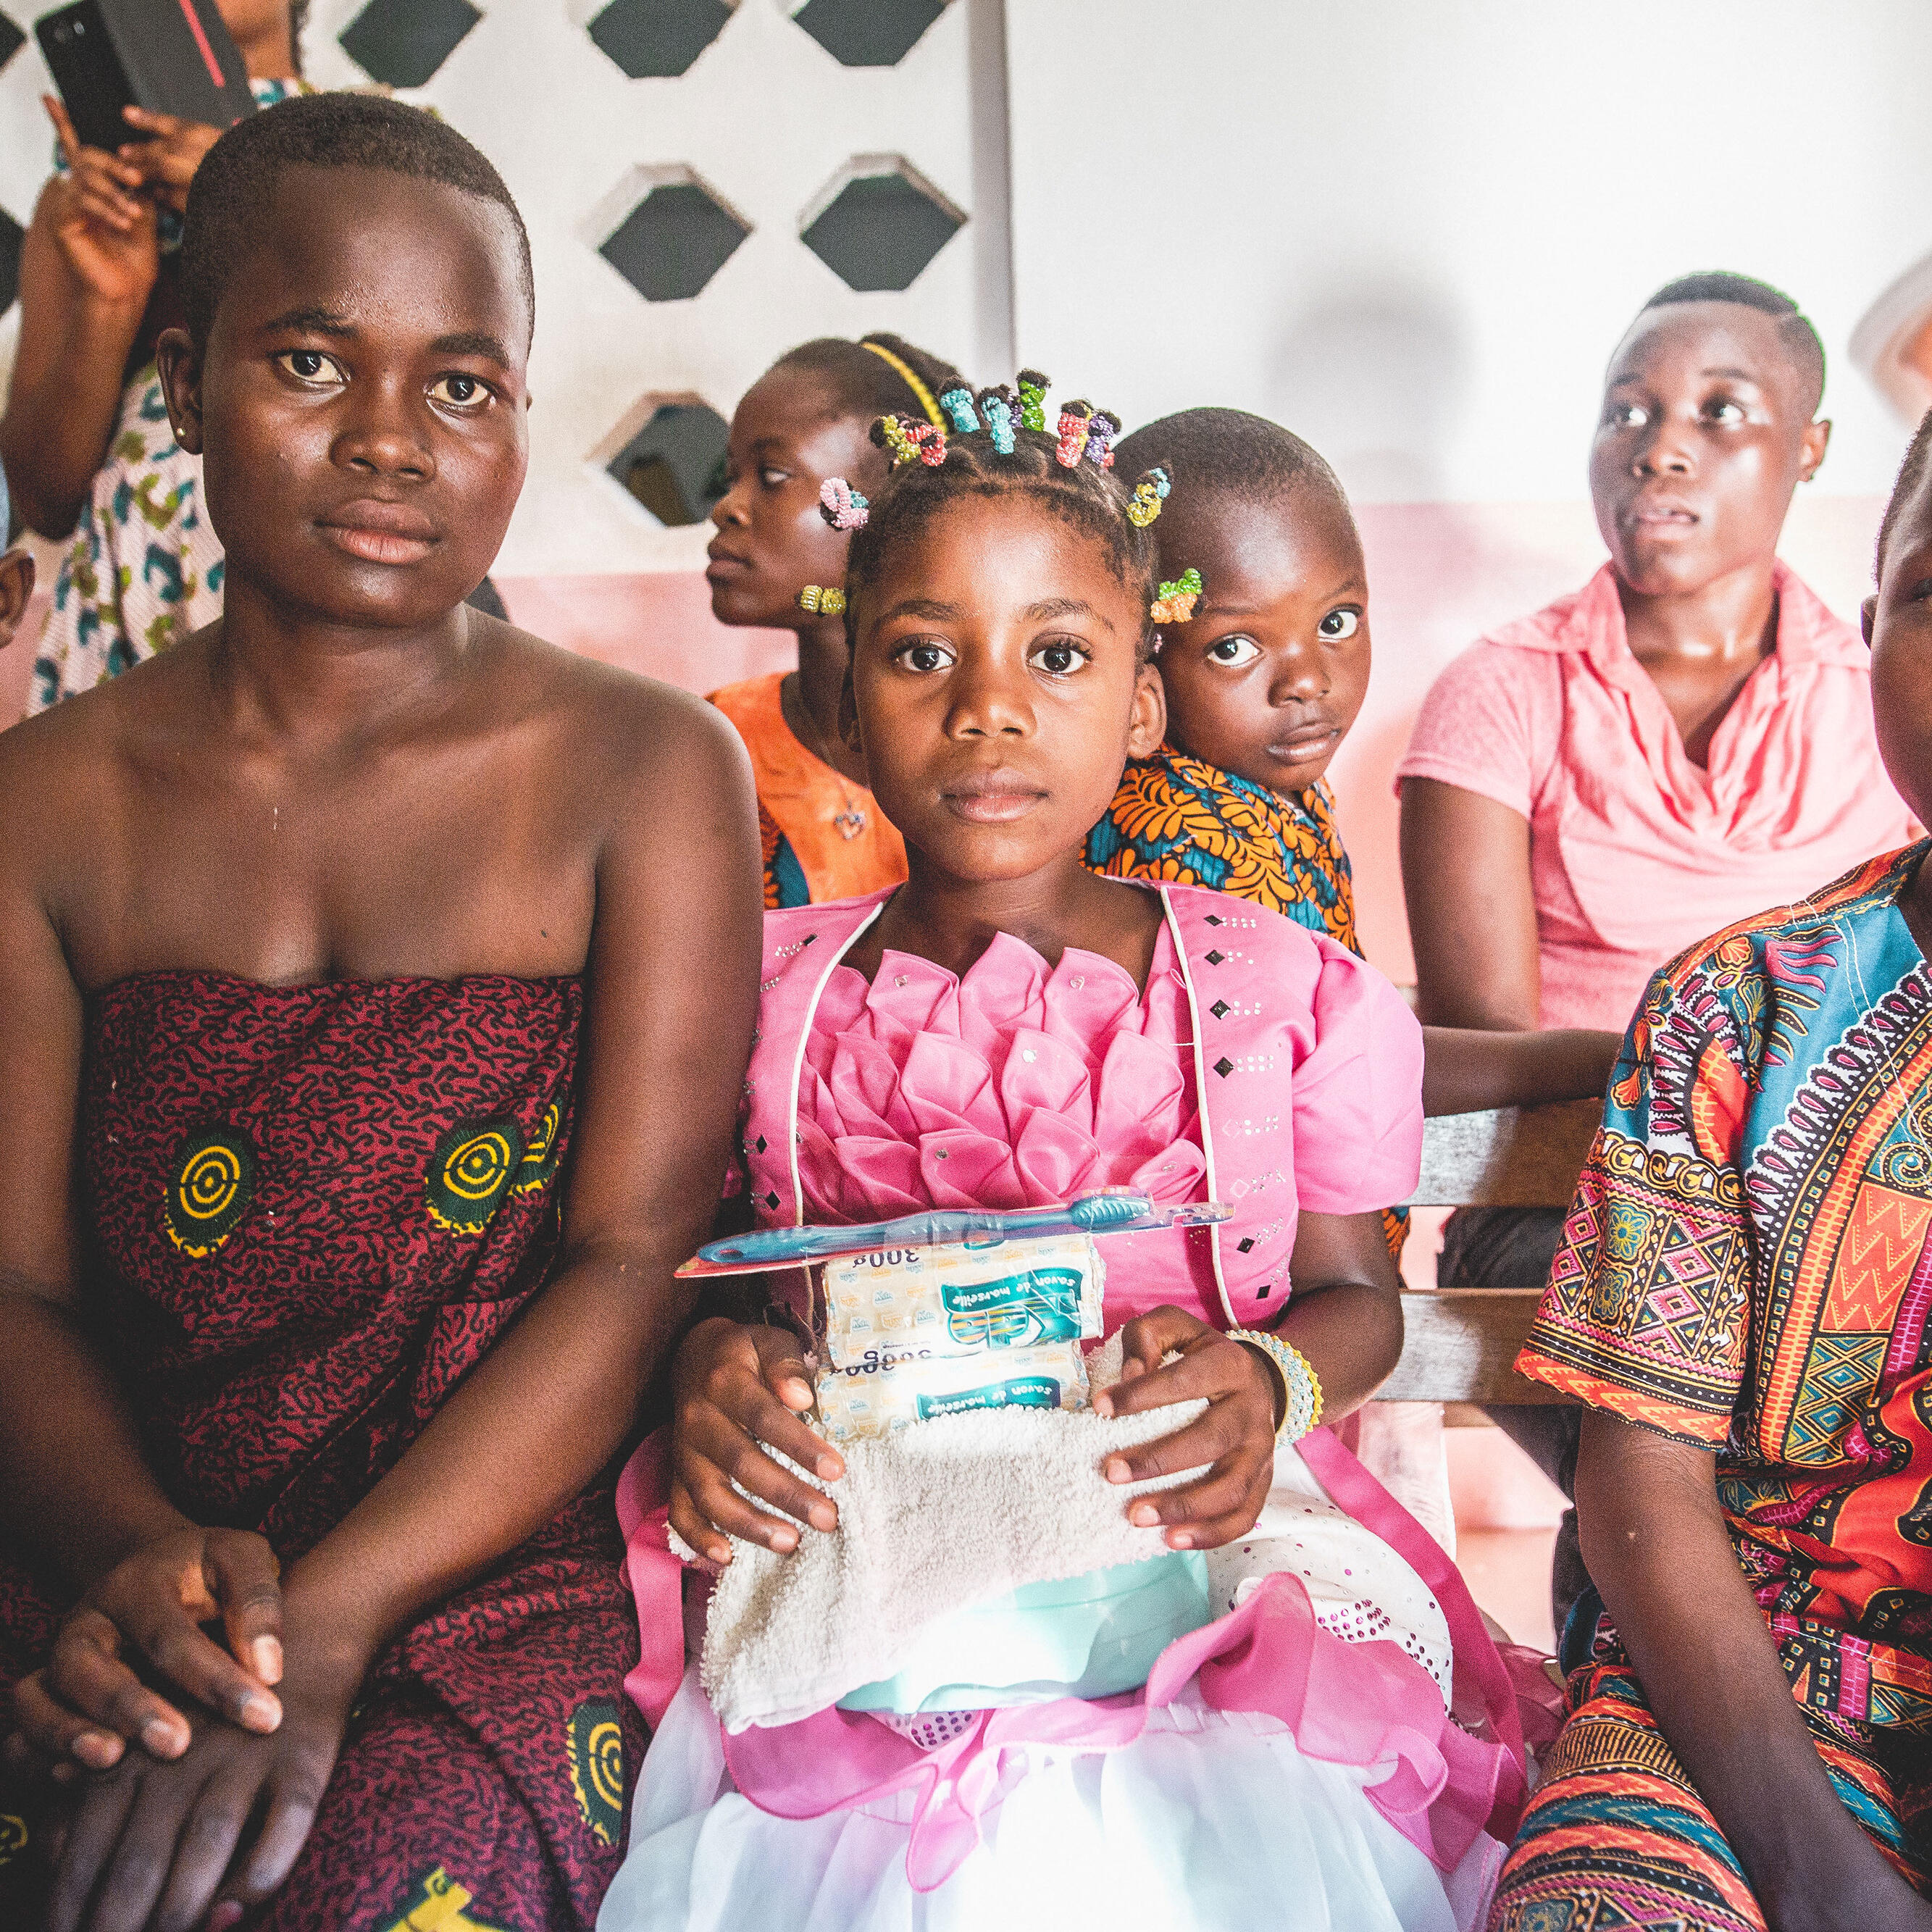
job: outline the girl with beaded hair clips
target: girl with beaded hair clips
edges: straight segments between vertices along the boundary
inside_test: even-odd
[[[766,907],[788,907],[836,898],[896,883],[904,876],[904,845],[868,794],[863,760],[842,732],[838,712],[846,663],[842,590],[853,508],[884,475],[885,460],[868,435],[876,418],[903,412],[930,435],[944,431],[943,395],[970,393],[951,366],[893,334],[874,334],[856,340],[820,338],[789,350],[746,392],[734,414],[727,458],[727,490],[710,513],[716,529],[706,572],[714,615],[725,625],[790,629],[799,638],[797,668],[725,686],[710,695],[738,730],[752,758],[759,804]],[[850,478],[844,511],[826,510],[820,494],[830,478]]]
[[[706,1566],[802,1563],[760,1588],[783,1647],[788,1577],[829,1538],[862,1534],[858,1488],[907,1436],[838,1452],[815,1428],[809,1304],[802,1287],[755,1321],[701,1320],[673,1372],[673,1420],[626,1471],[624,1510],[644,1653],[634,1688],[656,1732],[602,1932],[1060,1925],[1102,1920],[1118,1929],[1377,1927],[1439,1932],[1478,1924],[1521,1790],[1514,1698],[1454,1567],[1325,1426],[1357,1407],[1396,1359],[1402,1315],[1378,1210],[1413,1185],[1420,1139],[1419,1031],[1393,988],[1328,935],[1207,890],[1103,879],[1082,861],[1125,763],[1161,742],[1165,708],[1151,658],[1156,551],[1132,486],[1059,428],[1030,428],[1005,392],[992,392],[940,440],[880,430],[902,459],[869,493],[844,579],[854,737],[909,856],[906,884],[834,904],[766,914],[760,1021],[740,1132],[755,1216],[766,1226],[860,1222],[932,1207],[1022,1209],[1123,1184],[1175,1205],[1212,1196],[1234,1208],[1220,1228],[1146,1232],[1107,1244],[1103,1316],[1121,1366],[1088,1363],[1100,1430],[1092,1491],[1051,1498],[1067,1536],[1124,1518],[1140,1560],[1092,1572],[1044,1532],[1025,1550],[1026,1575],[931,1604],[919,1652],[942,1659],[940,1688],[816,1682],[809,1716],[726,1730],[683,1642],[672,1534]],[[899,1514],[874,1550],[907,1582],[972,1527],[938,1505]],[[1169,1564],[1199,1580],[1124,1643],[1138,1580]],[[998,1520],[1043,1504],[1023,1451],[1001,1469]]]

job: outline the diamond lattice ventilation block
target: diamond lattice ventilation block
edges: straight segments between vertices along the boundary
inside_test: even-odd
[[[862,292],[904,290],[919,276],[962,224],[964,218],[908,173],[896,169],[856,176],[848,182],[802,232],[803,242],[853,290]]]
[[[850,68],[896,65],[944,10],[946,0],[808,0],[794,16],[795,22],[843,64]]]
[[[676,76],[685,74],[730,20],[733,10],[722,0],[610,0],[590,23],[591,40],[627,75],[633,78]]]
[[[643,428],[608,465],[608,471],[663,525],[688,526],[702,522],[724,491],[728,424],[716,412],[701,404],[670,404],[657,407]]]
[[[467,0],[372,0],[339,35],[340,44],[354,62],[378,82],[398,88],[424,86],[482,16]]]
[[[700,182],[693,180],[667,183],[654,187],[602,245],[599,252],[647,301],[662,302],[693,298],[703,290],[749,232],[748,226],[718,202]]]

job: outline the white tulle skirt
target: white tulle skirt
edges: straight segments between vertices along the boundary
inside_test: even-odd
[[[725,1764],[721,1731],[691,1669],[652,1742],[636,1802],[628,1855],[600,1913],[598,1932],[1022,1932],[1102,1923],[1112,1932],[1461,1932],[1479,1924],[1506,1848],[1480,1835],[1455,1872],[1443,1874],[1364,1796],[1384,1768],[1352,1769],[1307,1758],[1276,1720],[1208,1708],[1191,1685],[1175,1702],[1151,1712],[1138,1740],[1112,1751],[1029,1745],[1025,1774],[982,1821],[983,1841],[944,1884],[923,1894],[912,1888],[905,1864],[913,1796],[802,1821],[764,1814],[734,1790]]]

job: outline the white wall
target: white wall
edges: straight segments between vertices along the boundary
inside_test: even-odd
[[[1904,430],[1846,356],[1850,333],[1874,296],[1932,244],[1931,6],[1910,0],[1007,0],[1012,132],[1016,326],[1022,355],[1137,422],[1210,400],[1255,409],[1286,422],[1323,449],[1359,500],[1488,502],[1577,499],[1603,363],[1635,307],[1658,284],[1693,268],[1732,267],[1786,288],[1815,319],[1831,357],[1834,445],[1817,488],[1825,494],[1882,493],[1902,448]]]
[[[662,528],[602,468],[660,396],[697,394],[728,417],[738,396],[778,354],[808,336],[891,328],[975,369],[1011,362],[1000,0],[956,0],[895,68],[845,69],[790,20],[796,0],[740,0],[730,22],[682,76],[632,80],[594,45],[585,29],[602,0],[485,0],[483,17],[413,100],[432,106],[483,148],[503,172],[532,232],[538,298],[531,476],[497,567],[508,575],[700,568],[706,530]],[[969,219],[904,293],[855,294],[799,240],[802,215],[852,157],[902,154]],[[643,194],[638,173],[664,166],[690,167],[752,229],[702,294],[688,302],[646,303],[596,251]],[[50,164],[51,141],[36,97],[50,82],[32,38],[0,73],[0,203],[24,224]],[[364,0],[315,0],[304,40],[308,76],[322,86],[368,85],[335,39]],[[17,306],[0,325],[0,380],[4,380],[17,326]]]

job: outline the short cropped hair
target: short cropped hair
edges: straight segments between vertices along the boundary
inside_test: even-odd
[[[1156,465],[1167,470],[1173,482],[1177,506],[1192,495],[1226,493],[1246,496],[1278,496],[1310,487],[1331,497],[1346,513],[1348,500],[1339,479],[1328,463],[1304,440],[1264,417],[1234,408],[1199,407],[1172,414],[1133,431],[1116,446],[1116,464],[1130,476]]]
[[[1791,296],[1762,281],[1731,271],[1706,271],[1680,277],[1657,290],[1644,304],[1640,314],[1670,306],[1705,302],[1726,302],[1752,308],[1778,319],[1778,332],[1791,364],[1803,380],[1810,397],[1807,413],[1815,412],[1822,395],[1826,373],[1826,353],[1816,330]]]
[[[180,287],[188,329],[198,348],[205,346],[221,296],[272,202],[281,175],[293,168],[364,169],[448,186],[499,206],[509,214],[518,242],[520,289],[534,326],[534,284],[529,238],[517,206],[496,168],[468,140],[434,114],[381,97],[335,91],[292,98],[236,123],[208,151],[195,172],[188,195],[179,260]]]
[[[1932,410],[1922,417],[1907,448],[1882,516],[1877,539],[1874,560],[1874,580],[1882,578],[1886,550],[1898,519],[1923,486],[1929,469],[1932,469]]]
[[[856,340],[821,337],[801,344],[781,356],[773,368],[809,372],[825,381],[839,405],[842,415],[870,421],[880,416],[908,414],[921,419],[930,419],[926,400],[900,371],[900,364],[913,372],[934,401],[949,389],[965,386],[964,378],[953,365],[893,334],[878,331]]]

